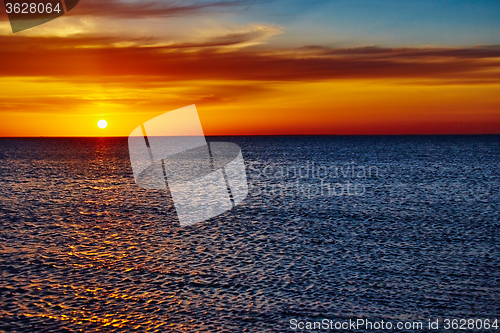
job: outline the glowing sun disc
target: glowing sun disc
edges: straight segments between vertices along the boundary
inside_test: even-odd
[[[107,126],[107,121],[105,120],[99,120],[97,124],[98,127],[102,129],[106,128]]]

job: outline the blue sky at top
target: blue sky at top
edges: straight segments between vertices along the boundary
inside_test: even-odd
[[[380,1],[368,0],[335,0],[329,1],[278,0],[258,2],[234,13],[232,19],[238,22],[259,22],[282,25],[286,33],[274,39],[276,43],[299,46],[313,44],[336,46],[378,45],[387,46],[419,46],[423,45],[442,46],[455,46],[500,44],[500,1],[434,0],[406,1],[384,0]]]

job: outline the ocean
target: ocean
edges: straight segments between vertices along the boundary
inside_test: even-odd
[[[89,332],[93,331],[224,332],[299,332],[297,323],[355,320],[397,322],[423,322],[423,333],[430,321],[439,320],[439,331],[444,331],[445,319],[500,319],[500,256],[499,235],[500,213],[500,136],[258,136],[254,137],[208,137],[209,141],[231,141],[241,146],[249,184],[249,194],[243,202],[220,216],[183,228],[179,226],[172,201],[163,190],[144,190],[135,185],[129,158],[126,138],[0,138],[0,330],[11,332]]]

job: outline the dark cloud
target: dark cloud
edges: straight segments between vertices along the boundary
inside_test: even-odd
[[[137,46],[124,48],[113,47],[114,39],[95,37],[67,38],[0,37],[2,48],[2,61],[0,65],[0,76],[135,76],[158,77],[170,80],[189,80],[193,79],[208,80],[228,79],[234,80],[301,81],[336,79],[438,79],[458,82],[462,81],[483,83],[488,82],[499,82],[498,71],[500,67],[500,46],[496,45],[465,48],[395,48],[365,47],[345,49],[332,49],[320,47],[308,47],[290,50],[266,50],[248,49],[230,52],[220,52],[219,46],[235,45],[254,38],[254,32],[230,35],[196,44],[184,44],[150,47]],[[139,44],[154,43],[155,40],[140,39],[135,41]]]
[[[298,50],[321,56],[356,56],[361,57],[365,56],[375,59],[379,57],[384,59],[393,58],[420,58],[422,59],[426,57],[435,58],[455,57],[458,58],[485,58],[500,57],[500,45],[488,45],[465,48],[441,48],[437,47],[431,48],[386,48],[374,46],[350,48],[343,48],[339,49],[317,46],[306,46],[298,49]]]

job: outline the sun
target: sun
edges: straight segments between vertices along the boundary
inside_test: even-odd
[[[102,129],[106,128],[107,126],[107,121],[102,119],[103,120],[99,120],[97,123],[97,126]]]

